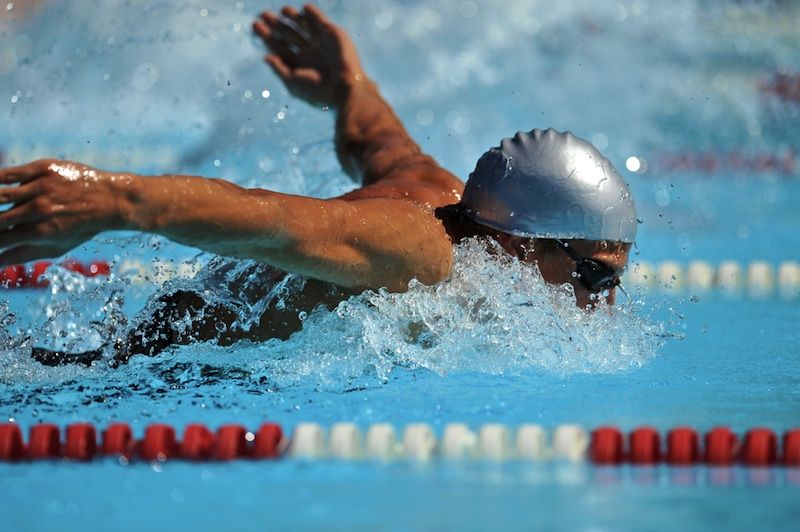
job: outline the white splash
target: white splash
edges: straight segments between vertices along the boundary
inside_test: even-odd
[[[308,316],[301,331],[285,342],[271,341],[261,346],[241,347],[254,351],[253,358],[264,360],[261,370],[273,381],[283,385],[309,379],[325,384],[359,381],[364,378],[386,380],[395,366],[426,368],[443,375],[455,372],[504,373],[518,374],[536,369],[563,375],[586,373],[615,373],[639,367],[657,354],[664,340],[664,327],[636,316],[633,304],[611,307],[604,305],[593,312],[582,311],[576,306],[571,287],[547,285],[536,268],[498,251],[487,253],[485,243],[468,241],[456,248],[456,258],[452,277],[436,286],[426,286],[413,281],[407,293],[368,292],[343,302],[332,312],[319,309]]]

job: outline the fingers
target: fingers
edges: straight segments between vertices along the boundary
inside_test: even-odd
[[[0,231],[0,249],[8,249],[24,245],[35,245],[44,246],[51,245],[50,243],[46,244],[38,243],[42,238],[42,232],[34,225],[27,225],[25,226],[15,227],[9,230]]]
[[[279,32],[279,35],[291,45],[299,47],[311,42],[311,37],[305,29],[300,26],[298,22],[291,19],[279,19],[277,27],[275,31]]]
[[[303,10],[306,18],[312,25],[322,29],[327,28],[333,25],[331,21],[327,17],[320,9],[315,6],[310,4],[305,4]]]
[[[4,231],[20,225],[34,223],[44,219],[43,213],[30,202],[28,202],[8,210],[4,212],[0,213],[0,231]],[[0,235],[0,249],[14,243],[3,243],[2,238],[7,235]]]
[[[266,61],[272,68],[281,79],[285,81],[291,77],[291,68],[282,60],[280,56],[274,55],[270,55],[265,58]]]
[[[280,31],[276,29],[280,22],[278,18],[272,13],[266,12],[261,15],[261,18],[254,22],[253,28],[256,33],[267,45],[272,52],[282,57],[286,61],[293,57],[294,53],[290,47],[288,41],[281,35]]]
[[[31,183],[21,185],[3,188],[0,188],[0,205],[5,204],[20,204],[29,200],[37,194],[37,190]]]
[[[48,168],[52,161],[48,160],[39,160],[25,165],[0,169],[0,184],[25,183],[47,172]]]
[[[0,253],[0,267],[3,267],[14,264],[19,264],[41,259],[52,258],[59,257],[62,253],[61,249],[53,246],[46,246],[23,244],[6,249]]]
[[[305,45],[310,42],[311,38],[310,32],[308,27],[302,27],[301,20],[302,20],[296,10],[289,8],[283,8],[281,18],[270,12],[266,12],[262,13],[260,21],[264,23],[259,32],[264,33],[264,29],[268,30],[268,37],[298,48]]]
[[[296,19],[300,16],[297,10],[291,6],[287,6],[281,9],[281,13],[285,16],[291,19]]]

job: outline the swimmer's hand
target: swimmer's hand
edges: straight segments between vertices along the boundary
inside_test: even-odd
[[[255,32],[265,43],[273,54],[266,56],[266,61],[281,79],[292,94],[312,104],[339,108],[346,97],[349,87],[355,82],[366,80],[354,45],[345,31],[331,22],[321,10],[311,5],[305,5],[302,12],[290,7],[283,7],[280,17],[269,11],[262,13],[252,26]]]
[[[73,162],[48,159],[21,166],[0,169],[0,206],[11,206],[0,215],[0,266],[59,256],[90,239],[101,231],[123,228],[121,206],[125,204],[126,183],[130,183],[132,176],[125,174],[112,174]]]

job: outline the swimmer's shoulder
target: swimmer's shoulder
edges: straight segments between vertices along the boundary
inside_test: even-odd
[[[435,164],[423,164],[399,168],[379,181],[344,194],[339,199],[350,201],[372,198],[396,199],[415,202],[433,209],[459,202],[464,188],[464,183],[451,173]]]

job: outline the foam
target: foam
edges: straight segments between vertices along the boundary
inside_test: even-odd
[[[273,341],[243,349],[254,350],[253,357],[264,361],[262,371],[282,385],[308,379],[327,385],[373,379],[385,381],[396,366],[428,369],[442,375],[458,372],[472,372],[494,374],[521,374],[533,370],[561,375],[615,373],[639,367],[658,354],[664,339],[665,327],[637,316],[636,304],[624,304],[615,308],[603,304],[594,312],[588,313],[577,308],[570,285],[552,286],[544,282],[538,270],[496,249],[494,253],[486,252],[484,243],[468,241],[455,248],[455,265],[450,279],[435,286],[426,286],[413,281],[406,293],[368,292],[343,302],[332,312],[320,309],[308,315],[303,329],[285,342]]]

